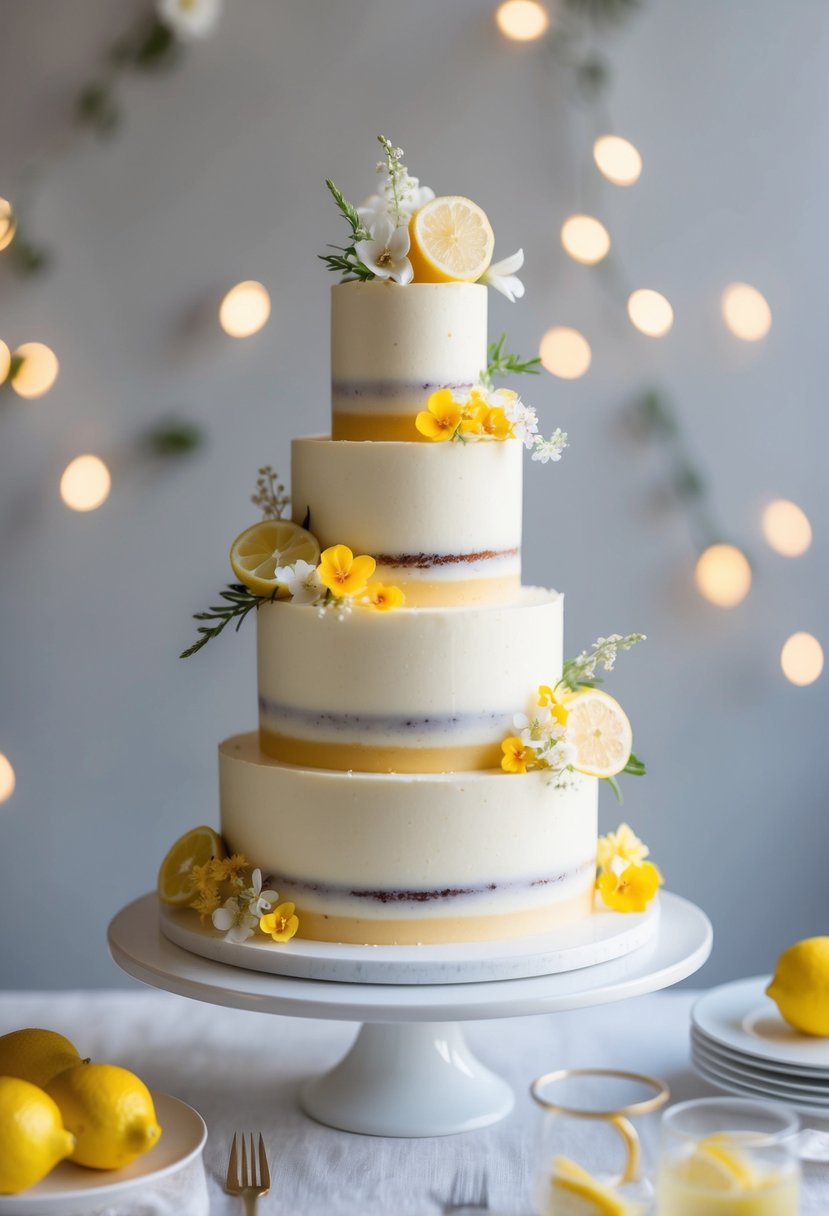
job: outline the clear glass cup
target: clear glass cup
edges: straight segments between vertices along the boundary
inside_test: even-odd
[[[627,1216],[644,1216],[652,1210],[653,1187],[643,1168],[639,1137],[631,1119],[659,1110],[669,1100],[669,1088],[659,1079],[640,1074],[606,1069],[564,1069],[541,1076],[531,1085],[531,1095],[544,1111],[538,1156],[534,1176],[534,1205],[539,1216],[568,1216],[577,1211],[615,1211],[617,1202]]]
[[[792,1147],[799,1126],[797,1116],[778,1104],[739,1098],[698,1099],[672,1107],[663,1115],[660,1159],[657,1178],[657,1216],[797,1216],[799,1208],[800,1166]]]

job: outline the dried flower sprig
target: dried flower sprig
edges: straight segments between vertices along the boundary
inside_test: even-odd
[[[629,650],[638,643],[646,640],[646,635],[638,633],[621,636],[616,634],[598,638],[590,651],[583,651],[574,658],[567,660],[564,664],[560,683],[573,692],[586,687],[592,687],[603,681],[596,675],[597,667],[608,672],[612,671],[619,652]]]
[[[285,485],[279,481],[279,476],[270,465],[258,469],[257,489],[255,494],[251,497],[252,504],[261,510],[264,519],[281,519],[290,505],[290,496],[286,491]]]

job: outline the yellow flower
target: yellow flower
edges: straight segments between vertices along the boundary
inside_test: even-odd
[[[215,879],[213,871],[213,861],[212,859],[202,865],[192,865],[190,869],[190,884],[194,893],[202,895],[215,887]]]
[[[188,906],[198,912],[202,923],[221,905],[221,897],[217,886],[203,889],[197,896]]]
[[[559,701],[554,691],[548,686],[539,686],[538,691],[538,701],[539,707],[545,708],[549,708],[554,719],[562,726],[566,726],[569,715],[569,711],[564,704]]]
[[[319,579],[332,593],[336,598],[359,595],[363,592],[376,567],[375,558],[365,555],[356,557],[346,545],[335,545],[327,549],[322,553],[318,570]]]
[[[460,424],[460,434],[467,436],[486,436],[499,440],[505,440],[513,435],[512,425],[503,408],[499,406],[492,407],[485,402],[475,401],[474,396],[471,400],[471,408],[465,409],[463,419]]]
[[[360,600],[361,605],[384,611],[400,607],[405,603],[405,597],[402,591],[397,587],[377,583],[368,585],[364,596]]]
[[[605,904],[613,910],[621,912],[643,912],[662,884],[662,875],[656,866],[650,862],[646,862],[630,864],[618,877],[612,870],[603,872],[597,880],[597,887]]]
[[[432,441],[444,441],[452,439],[458,429],[462,415],[461,408],[452,395],[451,390],[444,388],[432,393],[427,402],[428,409],[417,414],[415,422],[418,431]]]
[[[537,758],[534,750],[524,745],[520,737],[514,736],[504,740],[501,745],[503,753],[501,764],[503,770],[512,773],[525,773]]]
[[[606,870],[610,869],[616,860],[627,863],[636,863],[643,862],[649,855],[650,850],[635,834],[627,823],[621,823],[617,830],[599,838],[598,843],[597,864],[601,869]]]
[[[210,877],[213,882],[233,881],[237,885],[244,885],[244,881],[249,877],[250,864],[245,856],[240,853],[236,853],[222,859],[213,858],[208,864]]]
[[[259,928],[264,933],[271,936],[274,941],[282,943],[288,941],[297,933],[299,926],[299,920],[295,913],[295,905],[289,901],[281,904],[272,912],[261,916],[259,922]]]

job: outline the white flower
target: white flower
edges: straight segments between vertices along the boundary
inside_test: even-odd
[[[532,460],[545,464],[549,461],[556,462],[560,460],[564,449],[568,446],[567,435],[558,428],[548,440],[540,435],[534,435],[532,449]]]
[[[538,417],[534,408],[523,403],[518,395],[513,395],[513,398],[505,403],[503,408],[507,417],[512,424],[515,435],[522,441],[527,449],[532,449],[535,445],[535,437],[538,431]]]
[[[519,249],[516,253],[496,263],[492,263],[478,281],[493,287],[513,302],[524,295],[524,285],[514,272],[523,266],[524,258],[523,249]]]
[[[271,889],[262,890],[262,877],[261,870],[257,868],[253,872],[251,878],[252,886],[240,892],[238,899],[241,903],[245,903],[249,913],[257,918],[262,915],[272,910],[278,901],[278,892]]]
[[[217,25],[222,12],[223,0],[156,0],[156,11],[159,18],[173,33],[180,41],[190,41],[208,36]]]
[[[572,744],[561,738],[550,748],[543,753],[543,758],[552,769],[563,769],[574,763],[577,754],[576,749]]]
[[[357,209],[357,213],[364,226],[371,231],[379,218],[383,216],[388,216],[388,204],[386,198],[382,195],[375,193],[368,197]]]
[[[408,177],[404,183],[400,191],[401,213],[406,213],[409,217],[429,201],[435,198],[435,192],[429,186],[420,186],[418,178]]]
[[[290,593],[294,603],[309,604],[315,603],[323,593],[325,589],[319,577],[317,567],[301,559],[292,566],[275,568],[275,578],[286,586]]]
[[[380,215],[372,227],[370,239],[361,241],[356,244],[356,255],[360,262],[381,279],[390,278],[400,284],[408,284],[413,278],[413,268],[407,256],[410,245],[407,227],[395,228],[389,215]]]
[[[212,921],[215,928],[225,933],[225,940],[237,943],[243,942],[249,938],[258,924],[258,918],[250,913],[247,903],[243,902],[237,897],[230,897],[223,906],[212,913]]]

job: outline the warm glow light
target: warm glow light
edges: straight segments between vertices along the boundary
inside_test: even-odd
[[[85,454],[75,458],[65,469],[60,482],[60,494],[66,506],[74,510],[83,512],[97,509],[108,497],[111,487],[111,475],[105,463],[97,455]]]
[[[771,328],[772,316],[770,307],[762,293],[747,283],[732,283],[724,290],[721,301],[723,317],[726,325],[735,336],[746,341],[758,341],[765,337]]]
[[[603,135],[596,139],[593,146],[594,161],[602,173],[612,183],[621,186],[630,186],[638,180],[642,170],[642,158],[637,148],[629,141],[619,136],[611,135]]]
[[[645,335],[657,337],[662,336],[671,329],[674,317],[672,306],[665,296],[655,290],[647,289],[638,289],[630,295],[627,305],[628,314],[633,326]]]
[[[561,239],[565,251],[576,261],[588,265],[593,265],[601,261],[608,254],[611,244],[609,233],[602,223],[594,217],[587,215],[572,215],[562,224]]]
[[[715,605],[722,607],[733,607],[743,601],[749,591],[752,579],[751,568],[745,555],[736,547],[726,544],[716,544],[707,548],[698,559],[695,573],[696,585],[701,595]]]
[[[222,301],[219,312],[220,324],[228,335],[240,338],[250,336],[261,330],[268,320],[271,310],[271,301],[267,290],[261,283],[254,281],[244,281],[231,288]]]
[[[4,383],[8,375],[11,364],[11,354],[7,345],[0,339],[0,385]]]
[[[536,0],[505,0],[499,6],[496,12],[496,21],[501,32],[510,39],[521,41],[528,41],[536,39],[545,33],[549,26],[549,16],[544,6]]]
[[[59,365],[57,357],[49,347],[40,342],[30,342],[18,347],[14,352],[14,359],[21,362],[11,378],[11,383],[14,390],[22,397],[30,399],[40,397],[51,389],[58,375]]]
[[[821,674],[824,664],[823,648],[814,636],[805,632],[798,632],[791,636],[783,646],[780,660],[783,673],[790,682],[798,686],[806,686],[816,681]]]
[[[16,230],[16,222],[11,204],[6,199],[0,198],[0,250],[4,249],[10,244],[14,237]]]
[[[586,373],[591,363],[591,348],[585,337],[577,330],[566,327],[554,327],[546,332],[541,340],[539,353],[544,367],[552,374],[565,379],[577,379]]]
[[[764,537],[771,548],[783,556],[794,557],[802,555],[810,546],[812,539],[812,530],[810,522],[804,511],[793,502],[786,500],[776,500],[767,505],[762,514],[762,528]]]
[[[13,793],[16,783],[16,776],[12,765],[6,756],[0,752],[0,803],[5,802]]]

